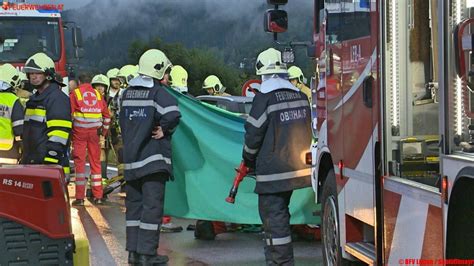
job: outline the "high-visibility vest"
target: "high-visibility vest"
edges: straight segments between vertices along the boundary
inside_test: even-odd
[[[82,92],[80,88],[76,88],[74,92],[77,100],[78,105],[76,110],[73,110],[73,126],[81,128],[98,128],[103,126],[103,122],[108,126],[110,122],[110,118],[104,119],[103,121],[102,113],[102,108],[105,108],[101,105],[102,97],[98,91],[94,89],[84,89]]]
[[[12,149],[13,147],[15,137],[14,135],[13,128],[14,126],[11,120],[11,118],[13,107],[18,97],[12,93],[1,93],[0,102],[0,150],[6,151]]]

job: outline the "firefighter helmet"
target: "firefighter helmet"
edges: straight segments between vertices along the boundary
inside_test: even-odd
[[[170,75],[170,82],[171,87],[176,89],[181,92],[188,92],[188,87],[187,83],[188,75],[187,71],[181,66],[180,65],[176,65],[171,68]]]
[[[289,80],[296,79],[297,79],[299,83],[304,84],[305,82],[305,78],[302,71],[299,67],[295,66],[291,66],[288,70]]]
[[[118,76],[119,70],[118,68],[113,68],[109,70],[108,70],[106,74],[109,79],[118,79],[117,74]]]
[[[108,77],[102,74],[101,74],[94,76],[92,80],[91,85],[93,86],[97,84],[104,85],[106,89],[110,86],[110,81]]]
[[[8,84],[8,85],[13,88],[17,88],[21,82],[21,79],[18,71],[13,65],[6,63],[8,64],[1,65],[0,68],[0,81],[4,81],[3,82]]]
[[[203,87],[201,88],[206,89],[212,88],[214,92],[214,94],[218,93],[222,93],[224,92],[226,88],[223,85],[218,77],[214,75],[210,75],[204,80]]]
[[[44,73],[47,80],[51,81],[55,81],[57,83],[61,86],[66,86],[62,81],[60,76],[55,72],[55,66],[54,62],[50,57],[43,53],[37,53],[32,56],[26,61],[25,66],[23,70],[26,74],[35,73]]]
[[[19,70],[19,74],[21,81],[28,81],[28,78],[24,72],[20,72]]]
[[[288,73],[286,64],[282,62],[281,52],[273,48],[269,48],[259,54],[257,58],[255,68],[256,66],[256,75],[279,74],[284,74]]]
[[[54,61],[44,53],[36,53],[36,54],[32,56],[27,60],[24,68],[24,72],[28,74],[31,73],[44,73],[48,76],[50,77],[54,77],[55,69]]]
[[[139,69],[138,73],[147,76],[160,80],[162,80],[167,70],[172,67],[172,63],[163,52],[157,49],[151,49],[143,53],[139,60]]]
[[[134,65],[124,65],[119,71],[116,76],[118,78],[123,78],[123,80],[126,84],[127,83],[132,79],[138,75],[137,71],[138,71],[137,67]]]

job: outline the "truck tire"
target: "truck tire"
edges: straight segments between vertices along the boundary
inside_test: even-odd
[[[322,218],[321,237],[323,246],[322,249],[324,265],[330,266],[337,265],[349,265],[350,261],[342,258],[342,250],[340,246],[340,231],[339,229],[337,191],[335,175],[334,170],[332,169],[328,171],[328,172],[323,185],[322,194],[322,203],[321,207],[322,211]]]

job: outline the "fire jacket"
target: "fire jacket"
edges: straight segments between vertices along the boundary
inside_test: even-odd
[[[245,143],[243,153],[244,162],[249,167],[255,169],[256,179],[255,193],[261,194],[282,192],[310,186],[310,168],[305,163],[305,155],[309,150],[311,143],[311,114],[307,97],[288,81],[280,78],[270,78],[270,80],[264,81],[261,86],[261,92],[255,96],[249,116],[245,124]]]
[[[76,129],[95,129],[93,130],[101,129],[102,135],[106,135],[109,129],[109,125],[111,120],[107,104],[105,100],[98,91],[93,88],[90,84],[82,84],[70,94],[72,118],[73,118],[73,127]]]
[[[0,163],[16,164],[19,157],[19,147],[21,138],[23,131],[24,115],[24,111],[18,97],[12,91],[0,91]]]
[[[69,98],[61,90],[58,84],[52,82],[41,94],[37,92],[31,96],[26,105],[23,134],[23,145],[24,151],[22,159],[22,164],[58,164],[63,166],[66,174],[68,174],[68,168],[69,162],[67,154],[67,150],[70,142],[70,134],[72,126],[71,120],[70,103]]]
[[[172,164],[171,137],[177,126],[181,116],[178,108],[176,99],[170,94],[166,90],[165,86],[153,79],[144,76],[140,76],[130,81],[128,88],[123,92],[119,118],[125,152],[123,153],[124,165],[124,173],[126,181],[134,180],[153,173],[162,172],[172,175]],[[157,126],[161,126],[165,136],[158,140],[152,138],[152,132]]]

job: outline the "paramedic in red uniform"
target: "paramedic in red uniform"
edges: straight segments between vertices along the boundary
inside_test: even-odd
[[[74,160],[76,177],[75,181],[76,187],[76,199],[72,204],[81,206],[84,205],[85,191],[87,181],[85,167],[86,154],[88,155],[90,166],[90,173],[92,192],[95,204],[102,204],[102,197],[103,197],[99,141],[100,135],[105,136],[108,132],[110,121],[110,116],[105,99],[101,95],[101,94],[90,85],[91,77],[86,74],[79,75],[79,87],[70,93],[71,108],[73,123],[73,134],[72,138],[73,144],[73,156]]]

